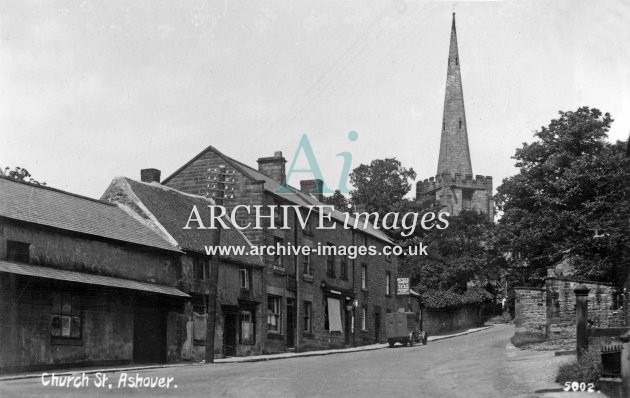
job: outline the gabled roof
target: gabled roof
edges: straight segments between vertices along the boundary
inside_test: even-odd
[[[152,220],[164,233],[168,234],[167,239],[178,244],[181,249],[205,254],[205,246],[211,246],[212,230],[206,230],[193,228],[189,229],[183,229],[189,219],[193,206],[196,206],[205,223],[209,220],[202,216],[208,212],[208,205],[216,204],[212,199],[201,196],[185,193],[157,183],[146,183],[123,177],[118,177],[112,182],[120,187],[125,185],[133,194],[131,199],[139,201],[136,205],[143,209]],[[236,228],[222,229],[221,238],[221,246],[244,247],[248,249],[252,246],[248,239]],[[220,257],[239,263],[262,266],[263,262],[260,256],[243,254],[238,256],[233,254]],[[228,219],[224,218],[225,223],[232,226]]]
[[[73,232],[177,252],[182,252],[164,239],[126,211],[121,206],[48,187],[19,181],[4,177],[0,177],[0,217],[51,227]]]
[[[279,183],[257,170],[243,163],[224,154],[212,146],[209,146],[202,151],[168,177],[161,182],[165,184],[174,177],[191,164],[200,158],[209,151],[213,151],[233,167],[254,181],[263,181],[265,190],[291,203],[302,206],[312,206],[325,205],[313,196],[302,192],[294,187],[288,186],[294,193],[285,193],[277,194],[276,191],[280,190],[284,187]],[[370,223],[366,228],[356,228],[380,240],[391,243],[392,241],[386,234],[379,230],[374,228]],[[345,217],[344,213],[334,210],[331,217],[338,221],[345,222]],[[354,226],[354,218],[350,217],[348,222]]]

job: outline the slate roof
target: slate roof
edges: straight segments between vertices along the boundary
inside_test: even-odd
[[[208,205],[215,204],[212,199],[196,195],[188,194],[157,183],[144,183],[124,177],[121,177],[128,185],[136,196],[168,233],[179,245],[181,249],[205,254],[205,246],[211,244],[213,230],[207,229],[183,229],[190,216],[193,206],[197,206],[205,226],[208,227],[209,217],[206,217],[209,213]],[[248,248],[252,246],[248,239],[239,231],[233,227],[221,231],[221,246],[242,246]],[[263,266],[263,262],[261,256],[247,255],[231,255],[220,257],[241,263]],[[226,224],[231,225],[228,219],[224,218]],[[190,226],[198,226],[195,222]]]
[[[74,194],[49,187],[22,182],[0,176],[0,217],[51,227],[83,234],[177,252],[181,252],[158,234],[147,227],[120,207],[114,204]]]
[[[257,181],[264,181],[264,189],[269,192],[275,194],[276,190],[282,188],[282,185],[259,171],[243,163],[224,154],[212,146],[209,146],[161,182],[168,185],[168,181],[208,151],[211,150],[231,164],[235,168],[240,171],[251,179]],[[300,206],[315,206],[324,204],[311,195],[304,193],[294,187],[288,186],[296,192],[277,194],[279,198]],[[385,242],[392,243],[392,240],[382,231],[374,228],[371,222],[365,229],[361,228],[356,228],[366,233]],[[338,221],[345,222],[345,214],[335,209],[332,214],[332,218]],[[349,223],[354,224],[354,218],[350,216]],[[363,225],[363,221],[359,224]]]

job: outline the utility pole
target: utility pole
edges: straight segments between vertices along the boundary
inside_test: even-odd
[[[208,298],[207,321],[206,339],[205,362],[206,364],[214,362],[214,355],[216,320],[216,313],[218,289],[219,256],[217,252],[210,259],[210,263],[208,279],[208,288],[209,294]],[[209,189],[214,191],[212,195],[216,206],[222,206],[225,186],[225,165],[220,165],[213,178],[211,174],[211,170],[208,170],[208,180],[214,179],[214,183],[209,181],[208,188],[213,183],[214,187]],[[218,247],[221,243],[221,223],[217,223],[216,228],[213,232],[211,238],[211,246]]]

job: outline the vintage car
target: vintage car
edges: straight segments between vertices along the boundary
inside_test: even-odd
[[[407,345],[412,346],[417,342],[422,342],[423,345],[427,345],[428,333],[421,329],[421,320],[419,314],[412,312],[396,312],[394,313],[389,313],[385,315],[386,331],[389,347],[393,347],[397,342],[402,344],[403,346]]]

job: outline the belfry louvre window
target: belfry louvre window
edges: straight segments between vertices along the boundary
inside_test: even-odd
[[[81,339],[82,335],[82,327],[81,304],[79,296],[64,292],[54,292],[52,302],[51,333],[52,337],[74,339]]]
[[[470,210],[472,207],[472,200],[474,191],[466,189],[462,191],[462,208],[465,210]]]

